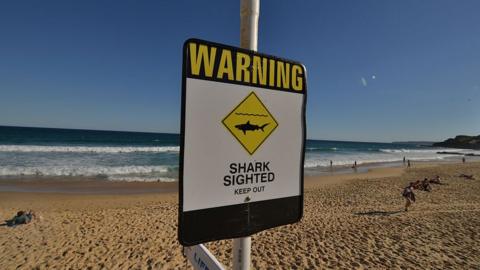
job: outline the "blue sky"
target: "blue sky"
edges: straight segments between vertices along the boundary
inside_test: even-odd
[[[421,1],[292,1],[262,0],[259,27],[259,52],[301,61],[308,69],[307,125],[309,138],[362,141],[440,140],[459,134],[480,134],[480,1],[427,0]],[[239,44],[239,1],[32,1],[4,1],[0,10],[0,125],[9,125],[164,132],[179,132],[180,110],[182,44],[187,38],[194,37],[235,46]]]

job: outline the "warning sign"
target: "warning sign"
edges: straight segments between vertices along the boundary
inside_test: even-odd
[[[184,245],[188,246],[216,240],[248,236],[266,229],[299,221],[303,212],[303,175],[305,128],[306,70],[300,63],[229,46],[195,39],[190,39],[184,43],[183,60],[182,105],[179,178],[179,241]]]
[[[276,128],[278,124],[265,106],[253,91],[222,121],[225,126],[251,156],[258,148]]]

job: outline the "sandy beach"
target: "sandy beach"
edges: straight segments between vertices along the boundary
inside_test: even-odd
[[[252,269],[480,269],[480,162],[464,164],[426,164],[412,168],[380,168],[364,173],[308,177],[305,184],[305,211],[302,222],[265,231],[252,236]],[[0,193],[0,217],[1,221],[10,218],[20,209],[34,209],[39,217],[30,224],[14,227],[0,226],[0,269],[192,269],[182,255],[182,249],[177,240],[177,196],[175,184],[152,183],[148,184],[129,183],[117,185],[115,193],[105,186],[113,183],[90,183],[96,192],[69,193],[64,190],[55,190],[55,183],[33,183],[26,181],[19,184],[1,183],[11,189]],[[447,185],[433,185],[433,192],[416,191],[417,201],[408,212],[403,212],[404,200],[401,196],[402,190],[410,181],[438,175]],[[227,268],[231,268],[231,240],[207,243],[208,247]],[[457,176],[462,173],[475,175],[478,180],[467,180]]]

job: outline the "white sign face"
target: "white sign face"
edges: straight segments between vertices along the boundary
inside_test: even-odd
[[[303,156],[300,150],[303,146],[302,121],[302,111],[303,95],[247,86],[187,78],[186,92],[184,170],[184,179],[192,179],[192,181],[184,181],[183,190],[184,194],[183,211],[189,211],[245,203],[247,196],[249,201],[253,202],[300,195],[301,191],[300,173],[299,172]],[[253,155],[249,153],[242,144],[225,126],[221,121],[253,91],[279,124],[256,150]],[[238,125],[249,123],[253,126],[272,125],[272,121],[262,116],[248,116],[234,123]],[[257,129],[253,130],[240,131],[239,137],[248,137],[252,133],[265,133],[266,130]]]
[[[298,221],[302,217],[303,205],[303,164],[304,160],[306,80],[304,67],[299,63],[260,54],[254,52],[199,40],[188,40],[184,46],[182,109],[182,121],[180,171],[179,241],[186,245],[201,243],[205,241],[244,236],[269,228]]]

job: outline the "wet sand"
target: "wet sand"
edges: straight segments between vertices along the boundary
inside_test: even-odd
[[[94,194],[118,194],[116,195],[125,194],[163,193],[170,193],[178,191],[178,182],[139,182],[111,181],[77,177],[75,178],[69,178],[68,180],[59,178],[15,179],[4,179],[0,180],[0,192],[45,193],[81,194],[91,195]]]
[[[302,222],[265,231],[253,236],[252,245],[252,269],[423,269],[427,268],[448,269],[480,269],[480,171],[480,163],[427,165],[413,168],[379,168],[366,173],[357,173],[326,176],[308,177],[305,184],[305,211]],[[39,183],[23,182],[23,191],[43,189],[39,192],[0,192],[0,220],[8,219],[19,209],[34,209],[39,217],[33,223],[12,228],[0,226],[0,269],[7,269],[193,269],[186,263],[177,240],[177,203],[176,183],[151,183],[143,186],[138,183],[117,184],[119,192],[99,192],[105,189],[104,184],[93,183],[97,195],[89,192],[75,193],[52,190],[53,183],[46,187]],[[408,213],[403,211],[404,199],[400,196],[402,190],[410,181],[438,175],[449,185],[433,186],[433,193],[416,191],[417,201]],[[207,243],[209,248],[226,267],[231,268],[231,240]],[[476,175],[477,180],[468,180],[458,177],[460,173]]]

